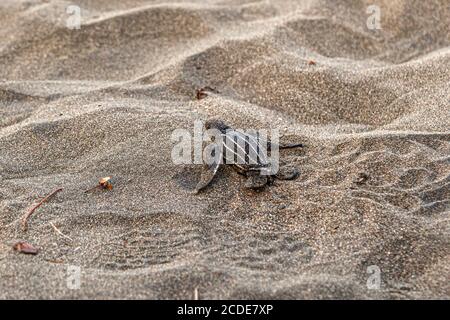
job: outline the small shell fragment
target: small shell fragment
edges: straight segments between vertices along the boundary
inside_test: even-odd
[[[13,249],[21,253],[28,254],[32,254],[34,255],[38,253],[39,249],[36,248],[30,244],[26,242],[16,242],[18,243],[14,244]]]

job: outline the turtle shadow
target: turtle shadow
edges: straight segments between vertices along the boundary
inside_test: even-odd
[[[179,167],[172,176],[172,178],[176,183],[180,187],[188,191],[194,191],[197,184],[200,178],[202,170],[201,166],[184,165]]]

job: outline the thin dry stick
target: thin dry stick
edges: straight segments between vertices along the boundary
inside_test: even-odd
[[[54,191],[50,194],[43,198],[39,203],[29,210],[22,220],[23,230],[26,231],[28,230],[28,226],[27,222],[29,217],[33,214],[36,209],[40,207],[43,203],[47,202],[50,198],[59,192],[63,190],[63,188],[60,188]]]
[[[85,191],[84,192],[84,193],[88,193],[96,189],[98,189],[102,187],[100,185],[96,185],[96,186],[89,189]]]
[[[50,224],[56,232],[65,238],[71,240],[69,241],[73,241],[73,239],[68,236],[64,234],[51,222],[50,223]]]

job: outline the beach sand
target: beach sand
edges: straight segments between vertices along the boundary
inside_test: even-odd
[[[0,10],[0,298],[193,299],[197,290],[199,299],[281,299],[450,298],[450,39],[449,34],[450,12],[447,0],[273,1],[139,1],[74,0],[68,1],[2,0]],[[280,129],[283,141],[304,143],[306,148],[280,151],[282,161],[301,170],[298,180],[279,181],[259,192],[245,190],[245,180],[229,167],[221,169],[213,184],[197,196],[190,191],[199,175],[201,165],[175,165],[171,158],[173,129],[192,130],[195,119],[220,118],[235,128]],[[41,198],[59,188],[65,188],[36,210],[28,220],[28,231],[22,231],[22,217]],[[81,8],[81,29],[69,29],[67,7],[75,4]],[[381,12],[380,29],[368,29],[368,5],[377,4]],[[105,176],[112,176],[113,190],[83,193]],[[22,240],[40,249],[37,255],[21,254],[11,247]],[[218,90],[197,101],[196,90],[208,86]]]

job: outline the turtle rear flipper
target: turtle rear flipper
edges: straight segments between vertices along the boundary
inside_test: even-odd
[[[250,189],[260,189],[264,187],[268,184],[268,176],[264,175],[262,175],[258,172],[256,171],[252,171],[247,175],[247,179],[245,183],[245,188]]]
[[[281,180],[292,180],[298,177],[299,175],[299,171],[297,168],[289,166],[281,166],[278,171],[276,175],[275,174],[276,178],[277,178]]]
[[[270,151],[274,148],[272,147],[278,147],[278,149],[287,149],[300,148],[304,148],[305,146],[305,145],[301,143],[283,144],[276,144],[269,141],[267,143],[267,150]]]

